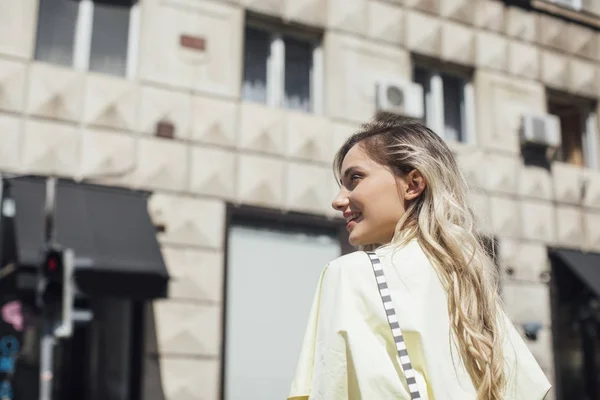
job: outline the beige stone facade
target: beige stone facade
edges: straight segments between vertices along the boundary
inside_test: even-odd
[[[473,203],[484,233],[498,239],[506,307],[515,322],[540,321],[544,327],[531,348],[550,377],[553,369],[547,246],[557,246],[600,251],[600,171],[555,161],[551,172],[524,165],[520,155],[519,132],[521,115],[547,111],[547,88],[596,99],[600,96],[600,35],[593,29],[547,15],[487,0],[141,0],[136,70],[131,78],[121,78],[34,61],[38,0],[0,1],[0,171],[63,176],[154,191],[149,208],[155,221],[167,228],[160,238],[172,278],[170,299],[155,303],[159,366],[166,399],[218,399],[220,392],[224,250],[227,203],[259,206],[331,217],[330,201],[335,189],[330,166],[332,154],[342,140],[375,112],[374,82],[381,73],[411,80],[413,53],[471,68],[475,105],[475,139],[469,143],[450,143],[473,187]],[[247,10],[323,30],[322,113],[304,113],[243,101],[241,94],[245,14]],[[173,140],[154,136],[155,125],[162,120],[169,120],[176,129]],[[203,37],[207,48],[198,51],[180,46],[180,35]]]

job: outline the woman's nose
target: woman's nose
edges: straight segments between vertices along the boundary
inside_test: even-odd
[[[343,212],[348,206],[349,204],[349,200],[347,196],[340,191],[337,196],[333,199],[332,204],[333,209]]]

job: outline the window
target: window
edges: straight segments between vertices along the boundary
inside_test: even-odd
[[[468,79],[463,75],[447,73],[421,67],[415,67],[414,72],[414,81],[422,85],[424,97],[425,122],[437,133],[446,140],[472,143],[474,139],[474,106],[473,89]]]
[[[597,141],[597,115],[594,111],[595,107],[594,101],[576,98],[568,95],[554,94],[549,94],[548,112],[559,117],[561,130],[561,147],[558,153],[558,159],[564,162],[579,166],[583,166],[591,168],[598,168]]]
[[[228,400],[238,399],[257,400],[286,398],[296,368],[308,317],[320,274],[325,265],[346,250],[341,242],[348,239],[341,234],[342,225],[321,227],[306,225],[310,217],[304,216],[295,221],[276,219],[270,216],[248,218],[234,215],[228,230],[227,249],[225,313],[225,323],[223,399]]]
[[[258,25],[247,27],[245,31],[244,69],[243,76],[242,95],[245,100],[267,104],[271,106],[280,107],[307,112],[321,112],[322,64],[322,57],[320,41],[316,35],[302,34],[295,32],[282,31],[271,27]]]
[[[35,56],[36,60],[73,67],[79,70],[87,70],[121,76],[133,77],[136,67],[136,51],[139,22],[139,8],[136,0],[40,0]]]

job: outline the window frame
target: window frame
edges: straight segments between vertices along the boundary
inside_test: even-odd
[[[244,25],[244,46],[246,46],[245,33],[247,28],[257,29],[268,33],[270,37],[270,55],[267,61],[266,82],[266,103],[260,103],[271,107],[275,107],[298,112],[306,112],[306,111],[285,107],[285,47],[284,40],[285,36],[308,42],[312,45],[312,67],[310,73],[309,89],[311,109],[307,113],[311,114],[322,115],[324,111],[324,97],[323,93],[324,81],[324,61],[322,32],[309,27],[287,26],[277,22],[251,15]],[[243,86],[246,62],[244,57],[241,73],[241,83]],[[253,102],[244,98],[242,93],[242,101]]]
[[[445,140],[468,145],[476,145],[476,107],[474,86],[472,80],[472,73],[468,72],[464,69],[459,67],[442,68],[427,62],[418,61],[413,63],[412,74],[412,81],[416,83],[416,70],[421,69],[427,73],[430,89],[431,97],[427,98],[427,94],[424,90],[425,123],[429,126]],[[446,137],[445,128],[445,119],[443,81],[443,75],[445,75],[462,80],[462,92],[461,133],[462,140],[454,140]]]
[[[73,47],[72,68],[79,71],[94,72],[89,70],[91,54],[91,47],[93,31],[93,23],[95,4],[95,0],[80,0],[76,17]],[[137,75],[138,61],[138,57],[140,42],[141,19],[140,0],[135,0],[131,6],[130,13],[128,31],[128,39],[126,61],[126,69],[124,78],[129,79],[133,79]],[[40,26],[39,14],[36,22],[38,30]],[[38,44],[36,39],[35,45],[37,49]],[[45,62],[43,59],[38,61]]]

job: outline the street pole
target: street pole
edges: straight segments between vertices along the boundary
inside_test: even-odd
[[[39,397],[40,400],[52,400],[53,376],[53,355],[55,340],[53,329],[53,325],[52,310],[48,310],[47,307],[42,307],[42,312],[43,328],[40,346],[40,377],[39,384],[40,388]],[[55,230],[54,221],[56,205],[56,178],[50,176],[46,182],[45,222],[45,238],[47,249],[55,243]],[[41,270],[38,277],[38,282],[41,282],[42,275]]]

